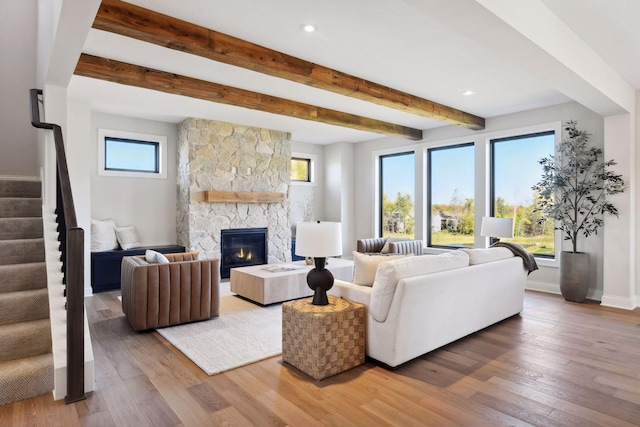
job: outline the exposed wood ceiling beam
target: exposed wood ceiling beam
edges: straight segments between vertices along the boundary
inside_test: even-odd
[[[227,35],[184,21],[127,3],[117,0],[103,0],[93,25],[94,28],[107,31],[247,69],[348,96],[450,124],[456,125],[475,130],[485,129],[484,118],[353,76]]]
[[[311,105],[263,94],[157,70],[86,54],[82,54],[76,67],[74,74],[81,76],[105,80],[121,84],[155,90],[185,96],[277,114],[370,132],[402,137],[414,140],[423,139],[421,130]]]

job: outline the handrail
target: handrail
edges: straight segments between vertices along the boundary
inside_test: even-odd
[[[67,308],[67,394],[65,398],[66,403],[70,403],[85,399],[84,386],[84,230],[78,227],[63,139],[62,128],[56,124],[41,122],[40,117],[40,97],[44,92],[39,89],[30,89],[31,123],[34,127],[53,131],[56,156],[56,185],[57,189],[56,202],[56,212],[58,216],[58,222],[61,227],[60,234],[64,279],[66,286]]]

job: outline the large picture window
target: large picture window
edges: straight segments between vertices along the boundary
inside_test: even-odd
[[[402,237],[413,239],[415,234],[415,212],[414,208],[415,192],[415,152],[406,152],[388,155],[379,156],[380,188],[380,237]]]
[[[474,147],[473,143],[428,149],[428,165],[427,186],[429,219],[428,246],[437,247],[474,247],[474,196],[475,192],[474,167]]]
[[[545,132],[491,140],[491,216],[514,219],[514,239],[500,239],[518,244],[537,256],[548,257],[554,257],[554,225],[551,219],[540,224],[541,214],[534,211],[536,196],[532,188],[542,175],[542,168],[538,161],[543,158],[554,154],[555,140],[555,135],[554,131]]]

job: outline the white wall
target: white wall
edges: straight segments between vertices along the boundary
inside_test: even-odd
[[[0,92],[0,149],[0,176],[39,176],[39,172],[37,152],[38,142],[37,130],[31,126],[29,108],[29,89],[37,87],[36,74],[37,0],[10,0],[2,2],[2,12],[0,16]]]
[[[91,212],[91,162],[86,160],[91,158],[92,148],[88,141],[91,141],[91,112],[89,104],[83,101],[67,99],[67,117],[72,119],[67,121],[67,136],[65,140],[67,159],[78,226],[84,230],[84,283],[85,295],[90,295],[92,291],[90,277],[91,270],[90,265],[91,230],[90,226]]]
[[[636,305],[634,285],[635,271],[635,246],[634,241],[635,229],[634,216],[632,210],[633,196],[636,191],[635,178],[635,150],[633,118],[630,114],[605,117],[605,143],[604,156],[606,160],[616,159],[615,171],[621,174],[628,183],[628,190],[621,194],[615,195],[608,198],[618,210],[619,216],[606,216],[603,232],[604,238],[604,250],[607,255],[604,259],[604,281],[607,285],[601,301],[603,305],[633,309]]]
[[[177,129],[175,124],[144,120],[98,113],[91,114],[91,139],[85,142],[90,145],[90,176],[86,177],[91,180],[91,218],[96,219],[113,218],[118,226],[132,225],[136,227],[141,244],[147,246],[152,245],[175,244],[177,239],[176,232],[176,149]],[[97,175],[98,159],[98,128],[167,136],[167,179],[149,178],[130,178],[103,176]]]
[[[563,123],[569,120],[577,120],[579,127],[592,134],[592,143],[603,149],[604,122],[602,117],[576,103],[567,103],[556,106],[487,119],[485,130],[476,132],[453,126],[445,126],[426,131],[422,141],[411,142],[398,138],[387,138],[355,144],[354,169],[355,174],[354,215],[359,220],[354,223],[355,239],[372,237],[376,236],[375,211],[375,164],[374,153],[380,151],[404,151],[434,145],[447,140],[463,139],[467,142],[483,139],[482,135],[503,131],[559,121]],[[601,233],[586,240],[580,239],[578,250],[591,253],[591,276],[593,280],[590,286],[589,298],[600,300],[603,292],[603,237]],[[550,263],[530,275],[529,280],[530,287],[559,293],[557,265]],[[476,199],[487,194],[486,182],[476,182]],[[416,205],[424,204],[423,192],[416,186]],[[424,168],[421,159],[416,160],[416,174],[422,174]],[[476,202],[476,208],[482,208],[482,199]],[[416,236],[426,241],[426,236]],[[563,249],[570,249],[567,244]]]
[[[354,168],[355,144],[343,142],[324,146],[325,156],[324,207],[324,214],[326,221],[342,222],[343,257],[351,259],[351,254],[355,247],[355,226],[354,221],[356,217],[355,206],[355,173]]]

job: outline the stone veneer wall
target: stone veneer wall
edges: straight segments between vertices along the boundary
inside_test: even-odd
[[[178,124],[178,164],[177,229],[178,243],[190,250],[198,251],[208,257],[220,258],[220,235],[222,229],[264,227],[268,228],[268,262],[291,262],[291,238],[289,196],[291,147],[289,133],[244,126],[221,122],[190,118]],[[204,203],[202,192],[206,190],[231,191],[279,192],[287,194],[284,203]],[[231,173],[234,166],[238,169],[236,174]],[[251,174],[246,170],[251,167]]]

